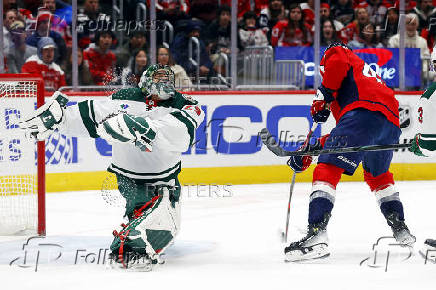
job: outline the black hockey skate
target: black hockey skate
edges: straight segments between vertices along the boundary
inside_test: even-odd
[[[412,247],[413,245],[416,241],[416,237],[410,233],[410,232],[407,226],[404,221],[399,220],[399,218],[398,213],[394,212],[386,216],[386,219],[388,224],[391,228],[393,233],[393,235],[397,242],[401,244],[403,246],[408,246]]]
[[[419,251],[422,256],[424,257],[425,261],[425,263],[430,262],[436,263],[436,240],[431,239],[427,239],[424,243],[424,245],[420,251]]]
[[[324,258],[330,255],[328,248],[328,238],[326,229],[330,214],[326,214],[323,221],[317,224],[308,224],[308,230],[307,235],[299,241],[291,243],[284,251],[285,253],[285,261],[291,262],[294,261],[308,260],[313,259]]]

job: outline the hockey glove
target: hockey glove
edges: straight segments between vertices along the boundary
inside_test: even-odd
[[[291,156],[287,162],[288,166],[294,171],[297,173],[300,173],[304,171],[311,165],[312,161],[312,156],[306,155],[304,156]],[[329,136],[329,134],[328,134],[319,138],[314,145],[309,144],[305,144],[309,142],[307,141],[296,151],[301,151],[306,152],[315,150],[319,150],[323,148],[326,141]]]
[[[26,136],[35,138],[38,140],[43,140],[49,137],[50,134],[55,130],[60,127],[64,120],[65,110],[68,102],[68,98],[63,94],[57,91],[53,95],[46,103],[35,111],[33,116],[27,120],[19,123],[20,128],[26,131],[25,132]]]
[[[127,114],[122,113],[109,118],[97,126],[97,134],[103,138],[110,142],[129,143],[133,144],[142,151],[152,151],[152,144],[156,136],[155,132],[149,125],[146,119],[142,117],[137,117]]]
[[[412,142],[412,145],[409,150],[415,154],[415,155],[428,157],[429,156],[434,156],[436,153],[436,135],[432,134],[416,134]]]
[[[328,89],[321,85],[318,89],[313,101],[311,108],[311,115],[314,122],[318,123],[322,123],[326,122],[330,114],[330,104],[333,99],[332,91]]]
[[[300,173],[304,171],[311,165],[312,161],[312,156],[291,156],[287,163],[290,168],[297,173]]]

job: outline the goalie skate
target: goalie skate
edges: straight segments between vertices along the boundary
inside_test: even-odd
[[[410,233],[410,232],[407,226],[404,221],[400,220],[397,213],[393,213],[389,215],[386,218],[388,224],[391,228],[393,233],[393,235],[397,242],[403,246],[407,246],[412,247],[416,241],[416,237]]]
[[[107,262],[107,267],[112,269],[119,270],[124,270],[136,272],[149,272],[153,270],[154,265],[158,264],[162,264],[165,262],[159,256],[155,259],[151,259],[147,254],[142,255],[140,254],[134,254],[130,253],[124,256],[122,259],[117,255],[111,253]]]
[[[318,224],[310,224],[308,227],[308,232],[306,236],[302,239],[300,241],[291,243],[288,247],[285,248],[285,261],[291,262],[298,261],[316,259],[328,257],[330,254],[328,247],[328,238],[326,228],[328,220],[330,216],[326,214],[324,221]]]

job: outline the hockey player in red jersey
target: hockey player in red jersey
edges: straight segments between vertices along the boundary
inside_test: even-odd
[[[332,111],[337,123],[329,135],[322,138],[314,145],[309,145],[301,150],[314,150],[313,146],[326,148],[371,145],[380,145],[398,143],[400,134],[398,101],[395,99],[393,91],[389,89],[375,72],[349,48],[341,43],[335,43],[328,47],[323,56],[320,65],[320,71],[323,78],[322,84],[318,89],[311,108],[311,114],[314,122],[321,123],[325,122]],[[403,205],[400,200],[398,191],[395,189],[393,175],[389,170],[393,151],[377,151],[321,155],[313,174],[312,191],[310,197],[308,224],[308,233],[302,240],[292,243],[285,248],[286,260],[291,261],[324,257],[329,255],[327,233],[326,229],[335,200],[336,187],[340,180],[342,174],[353,175],[361,161],[364,172],[364,179],[374,194],[382,212],[393,232],[393,236],[401,245],[410,246],[416,241],[415,237],[410,232],[404,221]],[[288,165],[297,172],[305,170],[310,164],[311,160],[310,156],[296,157],[289,158]]]
[[[44,81],[44,85],[47,90],[57,90],[59,87],[66,86],[65,75],[62,69],[54,62],[56,49],[57,49],[56,45],[53,40],[49,37],[42,37],[38,42],[37,55],[34,55],[28,58],[21,68],[22,73],[30,73],[39,74],[43,77]]]

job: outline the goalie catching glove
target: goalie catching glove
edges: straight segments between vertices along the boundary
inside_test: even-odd
[[[68,102],[68,98],[63,94],[57,91],[53,95],[48,101],[48,102],[36,110],[33,116],[29,119],[23,122],[19,123],[20,128],[26,131],[26,136],[35,138],[38,140],[43,140],[49,137],[49,135],[61,125],[64,120],[65,110]]]
[[[102,138],[110,142],[131,143],[137,147],[142,151],[152,152],[152,144],[156,136],[156,132],[150,127],[146,119],[142,117],[137,117],[124,113],[122,113],[109,118],[97,126],[97,134]]]

